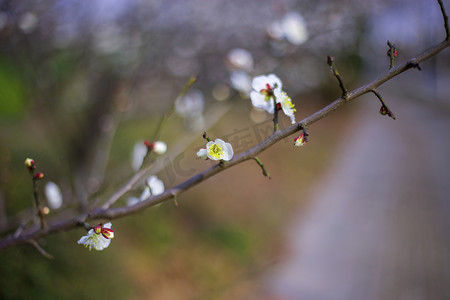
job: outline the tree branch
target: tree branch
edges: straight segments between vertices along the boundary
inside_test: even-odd
[[[17,245],[29,242],[29,240],[35,240],[41,237],[63,231],[83,225],[86,220],[107,219],[113,219],[122,217],[139,212],[147,208],[163,202],[174,197],[213,176],[227,169],[251,159],[254,159],[257,155],[281,140],[297,132],[329,115],[345,104],[354,100],[367,93],[373,92],[376,88],[407,70],[416,66],[420,63],[436,55],[443,50],[450,46],[450,40],[448,36],[448,23],[445,21],[447,34],[446,40],[415,57],[396,67],[389,70],[388,72],[374,80],[352,91],[347,93],[346,97],[342,96],[318,111],[297,123],[283,130],[276,131],[269,137],[260,144],[236,156],[231,160],[227,162],[219,163],[195,175],[184,182],[167,190],[162,194],[155,196],[151,196],[147,199],[132,206],[126,206],[106,209],[100,208],[94,210],[88,213],[81,214],[71,219],[57,222],[50,225],[45,229],[36,228],[36,226],[25,231],[18,237],[10,236],[6,237],[0,241],[0,250]],[[438,0],[445,20],[446,20],[446,14],[441,1]]]

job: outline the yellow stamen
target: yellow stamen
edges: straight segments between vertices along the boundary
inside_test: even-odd
[[[222,148],[218,144],[214,144],[209,147],[208,152],[211,156],[217,159],[218,159],[222,156],[224,152]]]

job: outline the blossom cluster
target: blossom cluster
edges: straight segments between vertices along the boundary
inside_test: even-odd
[[[275,109],[282,109],[286,116],[290,117],[292,125],[295,123],[295,115],[294,115],[296,111],[295,106],[292,102],[291,98],[282,89],[282,82],[277,76],[273,74],[267,75],[261,75],[254,78],[252,82],[252,88],[253,90],[250,94],[251,101],[253,106],[266,110],[268,113],[273,114]]]

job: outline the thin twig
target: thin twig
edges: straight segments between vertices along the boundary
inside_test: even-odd
[[[35,240],[31,239],[29,240],[27,240],[27,242],[34,246],[38,251],[39,252],[45,257],[49,259],[54,259],[54,257],[44,250]]]
[[[372,90],[372,91],[377,97],[380,101],[382,105],[380,109],[380,114],[384,115],[388,115],[390,117],[395,120],[396,119],[395,116],[384,101],[380,93],[375,89]]]
[[[274,126],[274,133],[279,130],[278,117],[278,111],[276,97],[274,96],[271,98],[273,99],[274,111],[274,116],[273,120]]]
[[[270,175],[265,168],[264,164],[263,164],[259,158],[255,156],[254,159],[261,168],[264,176],[269,178],[269,179],[271,178]]]
[[[154,142],[157,141],[160,137],[161,133],[165,126],[167,121],[171,115],[172,115],[175,110],[176,105],[180,99],[184,96],[192,85],[196,82],[196,78],[195,76],[191,76],[188,80],[187,82],[172,104],[168,112],[161,118],[153,137],[150,142]],[[151,153],[150,149],[147,149],[147,152],[144,157],[141,164],[140,169],[139,167],[140,170],[145,168],[147,164],[148,157],[149,157]]]
[[[45,217],[41,206],[40,203],[38,195],[37,182],[39,179],[34,175],[34,171],[32,174],[31,172],[33,183],[33,194],[36,207],[38,216],[39,216],[40,220],[41,229],[43,229],[45,230],[47,226],[45,221]]]
[[[172,115],[175,109],[175,107],[177,103],[187,92],[192,85],[196,82],[196,78],[195,76],[191,76],[179,94],[167,113],[162,117],[159,123],[156,131],[153,137],[152,141],[154,141],[158,140],[164,127],[166,123],[168,118]]]
[[[387,42],[388,47],[389,45],[389,49],[387,55],[389,56],[390,60],[390,69],[394,67],[394,62],[395,58],[397,55],[397,51],[394,45],[388,41]]]
[[[342,98],[347,99],[348,97],[348,92],[344,85],[343,80],[338,71],[334,65],[334,61],[333,57],[329,56],[327,58],[327,63],[329,66],[333,74],[337,79],[339,83],[339,85],[342,91]]]
[[[447,41],[450,40],[450,32],[449,28],[448,17],[446,13],[445,8],[443,4],[442,0],[437,0],[440,6],[441,11],[443,16],[444,22],[444,26],[446,33],[446,39]]]

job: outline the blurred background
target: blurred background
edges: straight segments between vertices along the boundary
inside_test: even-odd
[[[387,39],[394,43],[400,53],[395,62],[401,62],[444,40],[445,34],[438,2],[422,0],[372,1],[341,0],[335,1],[287,0],[248,1],[70,0],[0,1],[0,236],[12,235],[22,222],[36,227],[31,180],[23,162],[31,156],[46,177],[38,183],[40,199],[50,208],[49,221],[64,220],[110,198],[137,170],[144,154],[143,141],[152,139],[162,117],[177,103],[160,136],[169,148],[137,184],[114,205],[118,207],[139,199],[148,177],[157,175],[158,189],[169,188],[212,165],[210,161],[199,160],[195,154],[205,143],[202,134],[232,142],[236,155],[256,145],[272,133],[271,115],[253,108],[248,96],[254,75],[277,73],[296,106],[298,122],[340,96],[340,90],[325,61],[330,54],[350,91],[388,71]],[[259,155],[272,177],[265,179],[256,163],[248,161],[205,181],[178,197],[178,208],[170,202],[112,222],[116,237],[105,251],[89,251],[75,242],[86,232],[81,228],[43,238],[38,241],[55,259],[48,260],[29,244],[0,251],[0,298],[5,299],[331,299],[450,299],[450,222],[449,217],[450,123],[450,57],[448,49],[421,65],[422,71],[412,70],[378,88],[398,120],[379,115],[380,102],[370,94],[309,127],[310,141],[304,148],[293,147],[293,135]],[[178,96],[192,75],[198,79],[182,98]],[[282,129],[291,124],[283,114],[280,121]]]

